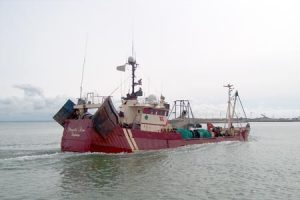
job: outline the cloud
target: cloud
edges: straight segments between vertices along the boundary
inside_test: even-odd
[[[25,96],[33,97],[34,96],[38,96],[42,97],[44,96],[43,93],[42,89],[35,87],[29,84],[22,84],[18,85],[14,85],[14,88],[16,88],[20,89],[24,91]]]
[[[18,96],[0,97],[0,121],[17,121],[52,120],[52,118],[63,105],[67,101],[68,97],[64,96],[47,97],[44,93],[42,89],[36,87],[28,84],[22,84],[20,85],[14,85],[14,89],[15,88],[25,91],[23,96]],[[270,117],[278,117],[276,118],[284,117],[289,118],[296,117],[300,117],[300,109],[281,107],[266,106],[252,105],[244,104],[247,116],[251,118],[255,117],[259,117],[264,114]],[[207,103],[203,103],[203,100],[195,100],[190,102],[191,104],[193,113],[196,118],[212,118],[225,117],[227,107],[226,103],[222,103],[222,104],[214,102]],[[121,103],[119,99],[114,98],[114,104],[117,109]],[[243,113],[240,107],[236,106],[238,116],[243,116]],[[74,102],[76,101],[72,99]]]
[[[10,99],[0,99],[0,104],[9,105],[12,103]]]
[[[0,98],[0,121],[25,121],[40,120],[38,121],[45,120],[52,120],[52,116],[60,109],[68,98],[65,96],[48,97],[44,96],[43,90],[28,84],[23,84],[21,85],[14,85],[13,87],[24,91],[24,95],[21,97],[12,96],[4,98]]]

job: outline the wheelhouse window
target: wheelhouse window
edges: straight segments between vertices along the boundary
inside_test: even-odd
[[[143,111],[144,114],[158,115],[161,116],[167,116],[168,112],[168,111],[163,110],[159,109],[148,108],[144,108]]]

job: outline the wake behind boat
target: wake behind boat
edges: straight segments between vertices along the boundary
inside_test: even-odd
[[[233,86],[229,84],[224,87],[228,87],[228,97],[227,120],[223,127],[215,126],[211,123],[207,123],[207,129],[202,128],[202,125],[195,122],[189,100],[176,100],[170,110],[170,103],[165,102],[165,98],[162,95],[158,101],[155,96],[150,96],[143,100],[140,98],[143,94],[142,88],[135,90],[137,86],[143,85],[141,79],[136,82],[135,72],[138,65],[133,57],[129,57],[128,62],[124,65],[117,67],[118,70],[125,71],[126,64],[130,66],[132,75],[131,93],[122,98],[122,102],[118,112],[115,108],[110,96],[106,97],[96,96],[92,93],[88,93],[86,98],[79,98],[76,104],[69,99],[53,118],[64,128],[61,144],[61,151],[84,152],[100,152],[113,153],[126,152],[130,153],[142,150],[154,150],[170,148],[174,148],[187,145],[219,142],[226,141],[247,141],[250,130],[249,123],[235,127],[233,125],[233,119],[235,116],[235,109],[237,102],[241,103],[237,90],[232,97]],[[88,109],[98,109],[94,114],[90,114]],[[169,119],[173,116],[173,120]]]

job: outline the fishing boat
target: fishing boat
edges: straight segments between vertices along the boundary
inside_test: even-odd
[[[239,119],[236,115],[235,109],[238,102],[242,105],[237,90],[232,96],[233,88],[231,84],[225,85],[228,89],[228,104],[226,120],[223,126],[216,126],[211,123],[207,123],[205,128],[195,120],[189,100],[175,100],[172,108],[162,95],[158,100],[152,95],[142,99],[143,93],[141,86],[143,80],[136,81],[136,77],[135,73],[138,65],[134,57],[130,56],[126,64],[116,68],[123,72],[127,66],[131,69],[131,91],[124,97],[122,97],[121,104],[118,110],[114,107],[111,96],[98,96],[88,92],[85,98],[80,96],[76,104],[69,99],[53,118],[64,128],[61,143],[61,150],[65,152],[96,152],[115,153],[126,152],[130,153],[140,151],[165,149],[197,144],[222,142],[225,141],[247,141],[250,130],[250,123],[239,123],[239,126],[234,126],[234,122]],[[88,111],[92,109],[97,110],[92,114]],[[139,87],[136,91],[137,85]]]

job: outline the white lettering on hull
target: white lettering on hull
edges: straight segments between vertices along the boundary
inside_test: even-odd
[[[67,131],[71,133],[71,136],[76,137],[80,137],[81,133],[84,133],[85,131],[86,130],[81,127],[77,128],[79,129],[75,128],[72,128],[68,127]]]

